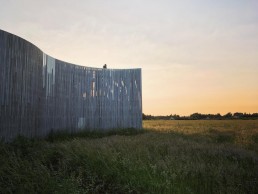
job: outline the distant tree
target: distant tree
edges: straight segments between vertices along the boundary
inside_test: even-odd
[[[222,117],[220,113],[217,113],[215,116],[216,119],[221,119]]]
[[[155,117],[151,115],[145,115],[143,112],[142,115],[142,119],[145,120],[150,120],[155,119]]]
[[[179,120],[180,119],[180,115],[175,114],[171,116],[176,120]]]
[[[239,112],[237,112],[233,114],[233,117],[236,118],[243,118],[244,114]]]
[[[228,113],[224,115],[223,114],[223,118],[228,119],[232,118],[232,113],[230,112]]]
[[[206,118],[206,116],[199,113],[194,113],[190,115],[190,119],[199,120],[197,119],[202,119]]]
[[[254,117],[258,118],[258,113],[254,113],[253,112],[252,117],[256,118]]]

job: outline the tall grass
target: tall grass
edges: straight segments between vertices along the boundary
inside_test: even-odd
[[[258,120],[193,120],[183,120],[185,121],[179,120],[168,121],[162,120],[151,120],[144,122],[144,128],[153,131],[176,133],[183,134],[188,136],[195,137],[199,139],[202,138],[202,141],[208,141],[220,143],[230,143],[242,148],[254,150],[258,153]]]
[[[107,133],[82,133],[78,135],[52,134],[47,140],[30,140],[20,137],[10,144],[0,144],[0,192],[5,193],[258,193],[258,170],[257,139],[257,131],[258,121],[238,121],[232,122],[218,121],[144,121],[145,132],[129,129],[124,132],[118,131]],[[240,138],[244,132],[244,138]]]

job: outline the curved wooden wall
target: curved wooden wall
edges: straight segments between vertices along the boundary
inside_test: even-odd
[[[10,141],[19,134],[28,137],[45,137],[50,131],[65,130],[69,132],[75,132],[86,129],[91,130],[106,130],[116,128],[142,128],[142,98],[141,75],[141,69],[133,69],[121,70],[93,68],[75,65],[58,60],[47,55],[34,45],[27,41],[19,37],[4,31],[0,30],[0,137],[5,141]]]

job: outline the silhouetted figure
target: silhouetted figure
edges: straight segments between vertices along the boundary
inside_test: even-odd
[[[107,65],[105,63],[103,67],[105,70],[107,67]]]

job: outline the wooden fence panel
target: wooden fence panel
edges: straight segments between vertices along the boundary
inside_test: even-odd
[[[0,137],[5,141],[10,141],[18,135],[22,135],[28,137],[43,137],[47,135],[52,131],[64,130],[73,133],[83,130],[105,130],[117,128],[134,128],[138,129],[142,128],[142,102],[141,69],[129,69],[125,70],[107,69],[86,67],[72,64],[58,60],[44,53],[34,45],[19,37],[4,31],[0,30]]]

